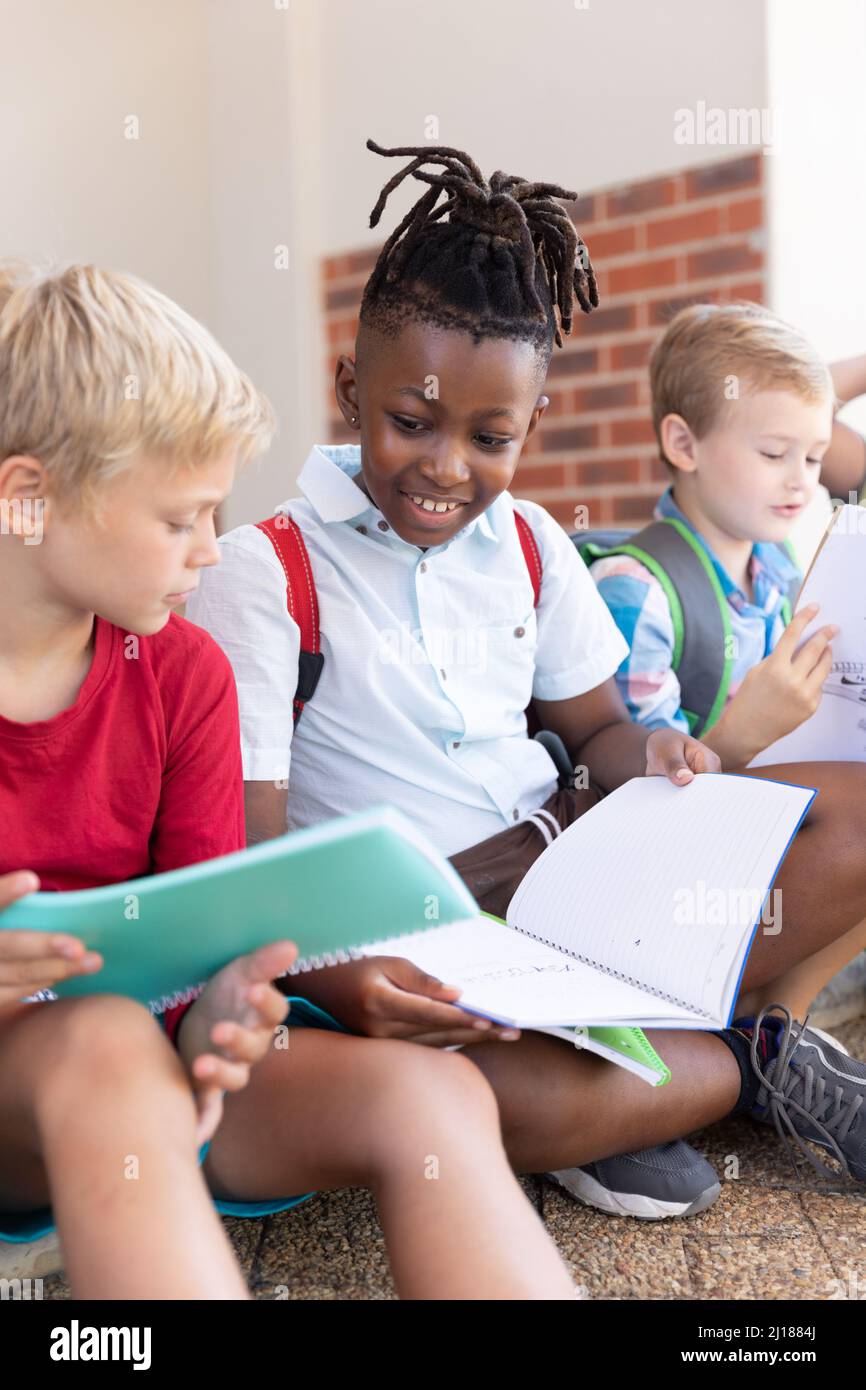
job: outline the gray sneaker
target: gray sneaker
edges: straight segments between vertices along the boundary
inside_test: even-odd
[[[585,1165],[549,1173],[549,1177],[581,1202],[611,1214],[646,1220],[659,1220],[693,1215],[709,1207],[720,1194],[720,1182],[711,1165],[683,1140],[676,1140],[653,1148],[615,1156]]]
[[[838,1161],[842,1173],[864,1183],[866,1177],[866,1065],[830,1043],[823,1034],[808,1027],[808,1018],[800,1025],[783,1005],[771,1005],[761,1011],[755,1022],[751,1050],[752,1068],[763,1083],[750,1116],[764,1123],[773,1124],[796,1166],[798,1148],[821,1175],[837,1181],[841,1174],[820,1161],[805,1144],[807,1140],[830,1152]],[[759,1032],[763,1022],[771,1024],[778,1035],[777,1056],[762,1065],[758,1055]],[[767,1018],[774,1010],[782,1014],[785,1019]]]

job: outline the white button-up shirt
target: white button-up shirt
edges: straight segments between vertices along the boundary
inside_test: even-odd
[[[298,677],[299,628],[287,612],[285,573],[269,539],[256,526],[244,525],[220,538],[221,564],[202,571],[200,587],[187,604],[186,617],[209,631],[231,659],[238,688],[245,779],[262,781],[289,778],[288,829],[385,803],[398,807],[446,856],[470,847],[535,811],[556,790],[556,770],[543,746],[527,738],[525,710],[531,696],[554,701],[580,695],[613,676],[628,649],[582,561],[564,531],[541,506],[503,494],[448,541],[423,549],[400,538],[354,480],[361,467],[360,446],[315,446],[297,481],[303,496],[280,504],[299,526],[308,550],[318,597],[324,667],[317,687],[293,733],[292,703]],[[532,527],[544,573],[538,610],[513,514],[516,507]]]

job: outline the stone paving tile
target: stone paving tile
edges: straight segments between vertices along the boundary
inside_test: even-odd
[[[683,1248],[694,1297],[699,1300],[801,1300],[826,1299],[835,1286],[836,1273],[803,1213],[802,1225],[796,1233],[779,1234],[769,1230],[757,1235],[727,1236],[707,1236],[700,1231],[683,1235]]]
[[[814,1230],[816,1237],[832,1265],[838,1283],[829,1297],[866,1300],[866,1194],[829,1195],[816,1193],[805,1193],[800,1198],[804,1211]]]
[[[371,1194],[359,1188],[319,1195],[297,1208],[268,1218],[263,1226],[251,1285],[256,1299],[327,1300],[378,1300],[395,1298],[382,1232]]]
[[[581,1205],[550,1184],[544,1188],[544,1219],[570,1269],[576,1284],[583,1287],[589,1299],[679,1299],[693,1297],[687,1264],[684,1258],[681,1227],[685,1224],[679,1221],[654,1223],[610,1216]]]
[[[542,1214],[574,1276],[590,1299],[792,1299],[866,1298],[866,1193],[828,1191],[806,1166],[796,1175],[773,1129],[732,1118],[688,1138],[718,1171],[723,1185],[718,1203],[697,1217],[674,1222],[649,1223],[609,1217],[582,1206],[538,1176],[521,1179],[524,1190]],[[382,1300],[395,1298],[381,1230],[371,1196],[360,1189],[319,1195],[298,1209],[260,1221],[224,1220],[256,1299]],[[866,1060],[866,1021],[866,1017],[833,1030],[855,1056]],[[44,1280],[44,1298],[68,1299],[70,1289],[61,1275]],[[738,1160],[738,1178],[732,1176],[731,1156]]]

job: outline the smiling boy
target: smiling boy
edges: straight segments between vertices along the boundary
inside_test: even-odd
[[[295,728],[292,708],[299,674],[300,628],[289,610],[284,565],[262,527],[245,525],[221,539],[222,561],[194,597],[188,613],[216,636],[234,665],[240,699],[248,836],[258,840],[386,800],[401,809],[456,866],[483,908],[499,914],[544,844],[628,778],[654,772],[683,783],[720,765],[717,755],[679,728],[648,730],[631,721],[614,676],[627,649],[571,541],[543,508],[508,494],[524,443],[549,403],[542,389],[552,349],[570,329],[574,299],[588,313],[597,301],[592,265],[559,199],[575,196],[560,188],[495,173],[488,183],[469,155],[446,147],[384,149],[368,141],[378,153],[412,158],[385,186],[371,220],[374,224],[390,191],[410,173],[433,186],[389,239],[364,290],[355,357],[340,357],[335,382],[338,404],[359,446],[313,448],[298,479],[303,496],[280,504],[300,531],[320,607],[323,672]],[[678,1137],[737,1110],[760,1117],[750,1032],[658,1033],[652,1038],[674,1075],[669,1087],[653,1088],[552,1038],[479,1025],[455,1004],[457,992],[385,956],[309,973],[303,993],[357,1033],[463,1048],[497,1092],[508,1156],[517,1171],[563,1170],[570,1190],[601,1208],[655,1218],[701,1210],[720,1190],[713,1170]],[[841,832],[864,783],[852,768],[838,797],[811,815],[776,879],[786,890],[786,932],[756,939],[746,970],[746,985],[771,987],[781,970],[845,931],[866,911],[866,871]],[[591,784],[560,789],[553,760],[526,732],[530,698],[543,727],[561,737],[572,762],[588,768]],[[796,1087],[810,1042],[789,1019],[784,1065]],[[809,858],[817,852],[836,879],[837,901],[825,911]],[[757,1063],[774,1067],[776,1027],[757,1020]],[[393,661],[395,632],[408,635],[422,659]],[[528,524],[539,583],[538,603],[519,524]],[[866,1176],[866,1152],[852,1135],[851,1170]],[[862,1078],[854,1062],[845,1102],[858,1107]],[[452,661],[454,633],[465,634],[472,661]],[[469,635],[484,636],[486,661],[480,670]],[[791,1123],[811,1132],[807,1101]],[[449,205],[433,210],[435,188],[448,191]]]

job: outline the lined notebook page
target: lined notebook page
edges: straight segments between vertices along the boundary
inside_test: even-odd
[[[814,793],[811,789],[729,774],[701,775],[682,788],[661,777],[636,778],[616,790],[553,841],[524,877],[508,908],[507,923],[631,983],[699,1012],[718,1014],[732,983],[778,865]]]
[[[600,1024],[653,1017],[659,1001],[628,984],[600,972],[570,956],[483,916],[391,939],[365,946],[359,954],[401,956],[446,983],[461,987],[460,1007],[505,1022],[528,1028],[580,1023]],[[693,1018],[687,1011],[667,1006],[672,1024]]]

